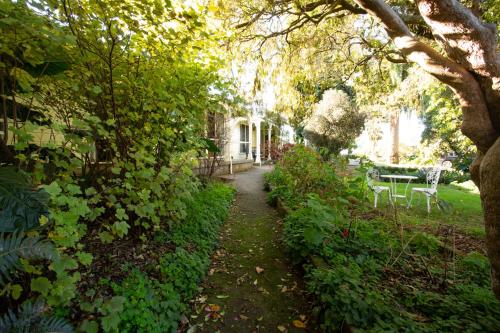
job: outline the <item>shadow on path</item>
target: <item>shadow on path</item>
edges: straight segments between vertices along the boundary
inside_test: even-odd
[[[236,201],[221,233],[220,246],[212,258],[213,262],[206,280],[203,284],[199,295],[193,301],[193,317],[189,319],[191,326],[190,332],[311,332],[316,332],[310,316],[310,305],[300,276],[288,261],[280,241],[281,219],[275,210],[266,204],[266,194],[263,190],[263,174],[271,169],[267,167],[255,167],[248,171],[237,175],[234,182],[238,190]],[[306,328],[298,328],[304,324]]]

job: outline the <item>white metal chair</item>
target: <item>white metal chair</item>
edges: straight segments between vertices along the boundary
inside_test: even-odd
[[[388,198],[389,202],[393,202],[391,200],[391,191],[389,186],[384,186],[374,185],[374,179],[379,179],[379,172],[377,169],[369,168],[366,174],[366,178],[367,184],[370,190],[372,190],[374,194],[374,206],[376,209],[378,200],[378,195],[384,191],[388,191]]]
[[[430,201],[432,197],[437,198],[437,187],[439,180],[441,171],[441,167],[433,167],[427,172],[426,177],[426,188],[420,187],[416,187],[412,188],[411,193],[410,200],[407,208],[411,207],[414,192],[415,193],[421,193],[426,196],[427,204],[427,210],[429,214],[431,211],[431,206]]]

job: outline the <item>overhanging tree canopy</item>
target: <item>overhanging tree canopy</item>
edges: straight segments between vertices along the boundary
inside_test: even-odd
[[[473,1],[470,8],[456,0],[416,0],[414,4],[406,1],[359,0],[319,0],[308,1],[245,2],[236,4],[232,9],[240,19],[234,24],[242,30],[242,38],[246,40],[259,38],[262,45],[267,39],[279,37],[289,43],[294,32],[319,26],[354,15],[375,18],[378,24],[368,24],[367,29],[383,29],[393,44],[381,47],[367,40],[360,39],[365,47],[377,50],[392,62],[413,62],[445,84],[449,85],[457,96],[462,110],[462,132],[471,139],[479,152],[471,167],[471,176],[480,189],[484,210],[487,248],[492,267],[493,290],[500,299],[500,204],[500,138],[500,53],[498,49],[498,34],[496,25],[484,21],[495,19],[499,13],[498,3]],[[350,20],[350,24],[363,24],[361,20]]]

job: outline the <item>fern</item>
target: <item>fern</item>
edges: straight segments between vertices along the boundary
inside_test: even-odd
[[[50,241],[41,239],[36,237],[28,237],[21,233],[15,233],[8,235],[0,233],[0,287],[10,280],[11,269],[20,267],[20,258],[31,259],[52,259],[55,254],[54,246]]]
[[[12,167],[2,167],[0,171],[0,232],[13,232],[17,230],[29,230],[38,226],[39,218],[43,215],[48,216],[48,205],[49,196],[47,192],[43,189],[35,191],[30,184],[26,176]]]
[[[46,316],[47,308],[42,300],[37,300],[34,304],[29,301],[24,303],[16,313],[9,309],[7,313],[0,317],[0,332],[5,333],[72,333],[73,329],[71,325],[61,318],[50,316]]]

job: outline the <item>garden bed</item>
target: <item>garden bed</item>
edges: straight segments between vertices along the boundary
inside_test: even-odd
[[[314,152],[299,147],[290,152],[267,178],[271,188],[270,198],[291,208],[285,221],[283,238],[291,257],[305,268],[309,291],[315,295],[322,324],[321,328],[326,331],[393,332],[497,332],[500,325],[500,302],[496,300],[490,289],[489,263],[484,254],[484,244],[481,239],[445,224],[426,225],[424,221],[416,224],[402,225],[400,220],[389,217],[369,207],[362,175],[345,178],[328,174],[327,167],[335,171],[336,166],[326,165]],[[308,161],[306,166],[300,161]]]
[[[71,320],[81,324],[80,328],[86,331],[97,332],[98,324],[96,318],[100,317],[101,326],[108,331],[131,332],[174,332],[182,321],[182,314],[189,310],[188,303],[208,269],[211,255],[217,243],[220,227],[228,213],[229,207],[234,195],[234,189],[217,183],[209,185],[193,196],[186,218],[176,223],[171,223],[170,227],[149,233],[145,239],[131,236],[117,246],[113,243],[103,246],[99,240],[90,238],[85,243],[87,248],[95,257],[87,271],[81,271],[82,278],[79,284],[79,308],[73,306]]]

